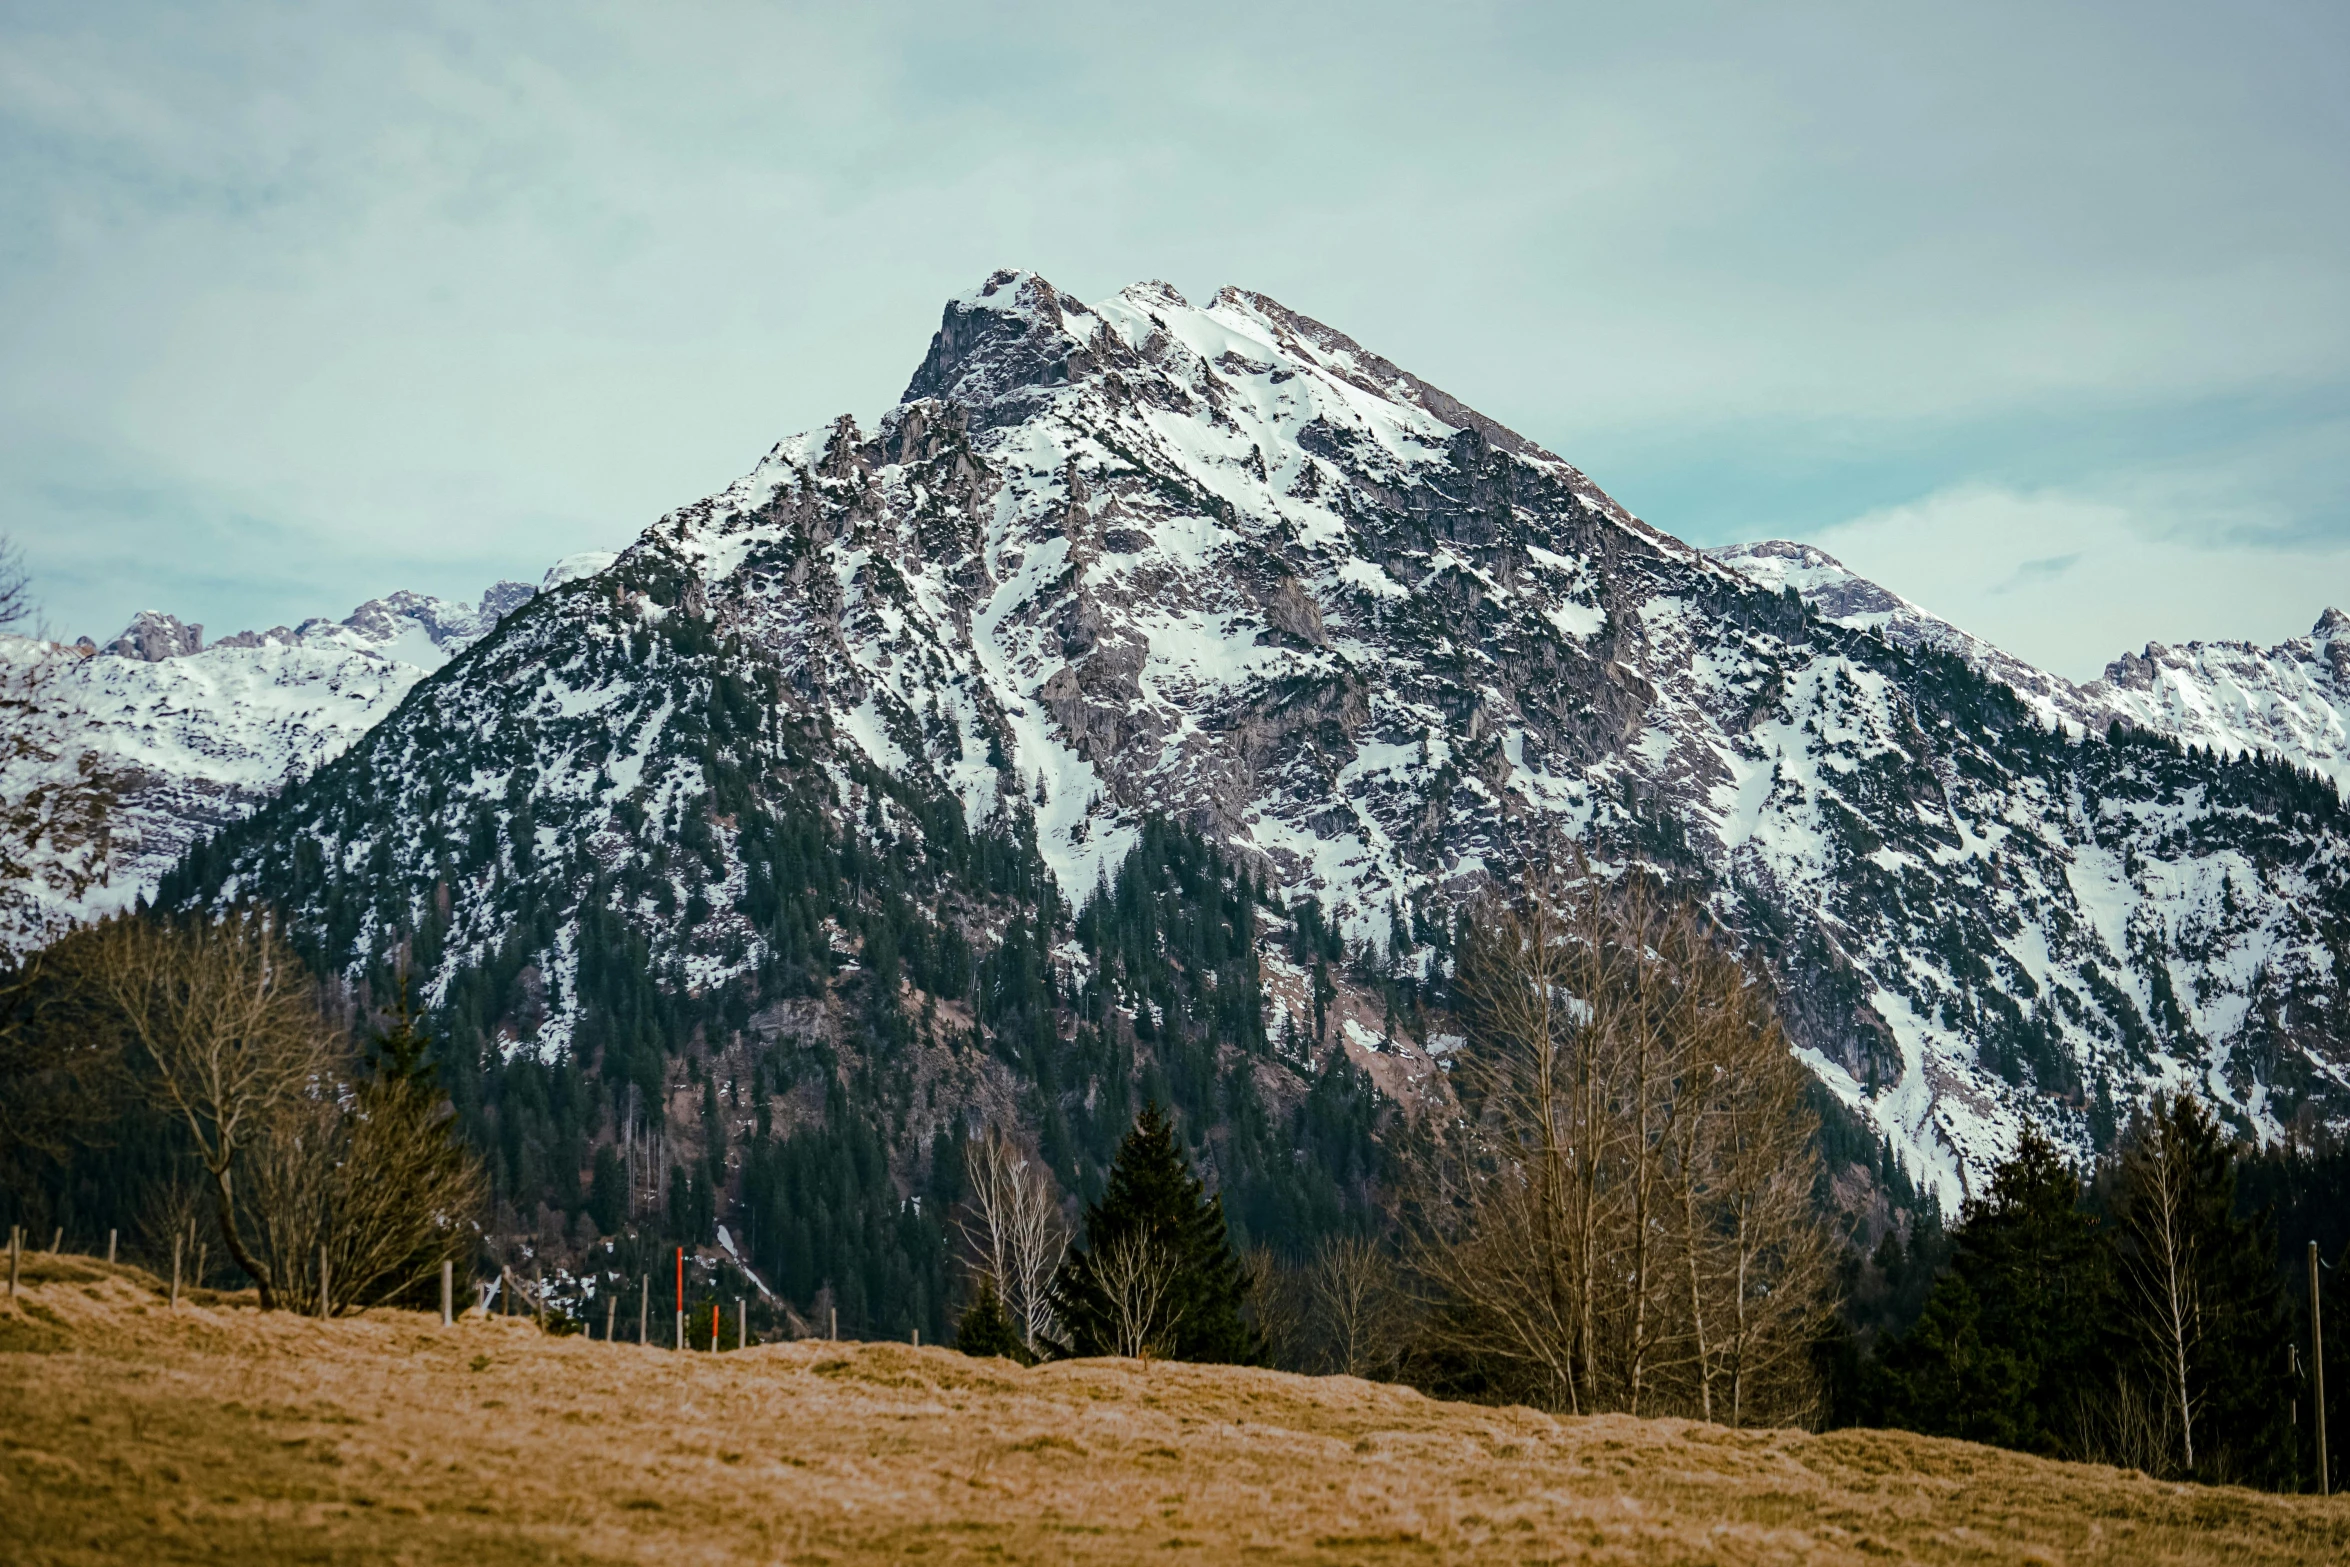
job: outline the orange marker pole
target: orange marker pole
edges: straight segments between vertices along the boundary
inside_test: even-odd
[[[712,1311],[713,1333],[712,1353],[717,1353],[720,1347],[720,1308],[714,1300]]]
[[[682,1325],[684,1321],[683,1298],[683,1274],[682,1247],[678,1247],[676,1255],[677,1314],[680,1325],[680,1335],[682,1339]],[[684,1348],[682,1342],[679,1347]]]

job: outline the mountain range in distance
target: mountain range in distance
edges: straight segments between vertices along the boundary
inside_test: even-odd
[[[340,622],[316,616],[296,628],[240,633],[206,644],[202,626],[146,609],[104,645],[85,637],[77,646],[90,661],[75,677],[76,699],[94,722],[96,744],[132,785],[118,837],[122,854],[115,875],[86,902],[85,913],[126,906],[147,894],[196,837],[257,807],[288,777],[329,762],[394,707],[413,685],[454,658],[534,593],[600,571],[618,558],[616,552],[584,550],[559,560],[538,585],[500,581],[471,603],[399,591],[363,603]],[[2153,644],[2111,662],[2100,679],[2080,683],[2039,669],[1854,573],[1815,545],[1775,540],[1707,549],[1704,553],[1769,589],[1794,589],[1821,618],[1908,646],[1950,651],[2014,691],[2047,719],[2077,732],[2122,724],[2229,754],[2272,754],[2350,788],[2350,616],[2329,607],[2307,636],[2266,648],[2242,641]]]
[[[672,984],[755,989],[762,957],[755,819],[790,787],[842,835],[921,833],[858,780],[874,774],[975,824],[1018,814],[1068,903],[1108,883],[1148,815],[1170,816],[1400,970],[1428,971],[1453,908],[1562,836],[1699,889],[1776,973],[1796,1050],[1832,1093],[1947,1202],[1989,1167],[2027,1119],[2086,1151],[2150,1088],[2188,1084],[2259,1136],[2349,1109],[2350,619],[2333,609],[2301,640],[2150,646],[2081,684],[2035,669],[1798,543],[1695,550],[1630,515],[1573,466],[1320,323],[1237,288],[1199,307],[1155,282],[1085,306],[1030,273],[1002,272],[947,305],[929,355],[874,431],[847,420],[779,443],[741,482],[658,520],[625,552],[562,561],[537,588],[499,583],[473,605],[391,594],[345,619],[202,643],[200,629],[148,613],[69,672],[98,744],[129,775],[118,875],[78,913],[143,897],[286,891],[354,968],[427,911],[444,934],[433,996],[511,940],[506,888],[527,875],[548,889],[525,964],[544,999],[500,1048],[559,1054],[581,1022],[581,921],[611,913]],[[1347,1014],[1329,1039],[1398,1095],[1439,1069],[1449,1042]],[[1273,984],[1274,1007],[1292,1024],[1304,1004]],[[741,689],[755,711],[704,719]]]

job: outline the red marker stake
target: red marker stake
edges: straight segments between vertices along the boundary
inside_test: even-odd
[[[679,1320],[683,1321],[683,1276],[682,1247],[678,1247],[676,1254],[677,1296],[677,1308]]]
[[[713,1336],[712,1353],[717,1352],[720,1346],[719,1307],[715,1301],[713,1307]]]

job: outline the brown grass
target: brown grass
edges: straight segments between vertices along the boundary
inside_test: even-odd
[[[1027,1370],[935,1349],[800,1342],[711,1357],[542,1336],[522,1322],[472,1319],[445,1331],[432,1318],[388,1311],[328,1324],[214,1298],[168,1311],[143,1273],[72,1260],[33,1259],[17,1306],[0,1301],[0,1558],[11,1562],[334,1561],[988,1561],[1645,1562],[2317,1562],[2350,1560],[2350,1503],[2186,1486],[1897,1433],[1734,1432],[1680,1421],[1557,1419],[1527,1411],[1441,1403],[1392,1386],[1225,1368],[1087,1361]]]

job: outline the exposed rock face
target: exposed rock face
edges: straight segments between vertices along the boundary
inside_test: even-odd
[[[182,623],[176,616],[143,610],[136,615],[130,625],[102,650],[115,656],[151,663],[195,653],[202,648],[202,625]]]
[[[1226,288],[1204,309],[1153,283],[1086,307],[1032,274],[1004,272],[950,305],[904,400],[868,432],[847,419],[778,444],[744,480],[659,520],[607,571],[541,595],[262,826],[229,878],[305,863],[373,868],[363,917],[322,881],[303,884],[310,916],[354,943],[433,915],[451,965],[512,944],[511,886],[529,879],[550,998],[572,996],[580,900],[654,877],[662,894],[615,905],[658,961],[702,987],[756,971],[762,947],[731,799],[818,776],[844,822],[880,808],[850,780],[868,765],[974,819],[1026,812],[1063,891],[1082,897],[1152,811],[1183,818],[1295,897],[1317,896],[1358,945],[1406,933],[1388,961],[1425,966],[1454,903],[1572,840],[1699,888],[1779,973],[1802,1058],[1950,1198],[2032,1119],[2085,1148],[2148,1086],[2189,1081],[2251,1126],[2350,1106],[2350,1006],[2339,956],[2350,937],[2350,836],[2336,791],[2288,768],[2135,737],[2061,732],[2079,693],[1945,637],[1856,579],[1820,603],[1824,560],[1783,553],[1767,586],[1635,520],[1573,466],[1264,295]],[[560,1048],[568,1003],[553,999],[539,1041]]]

